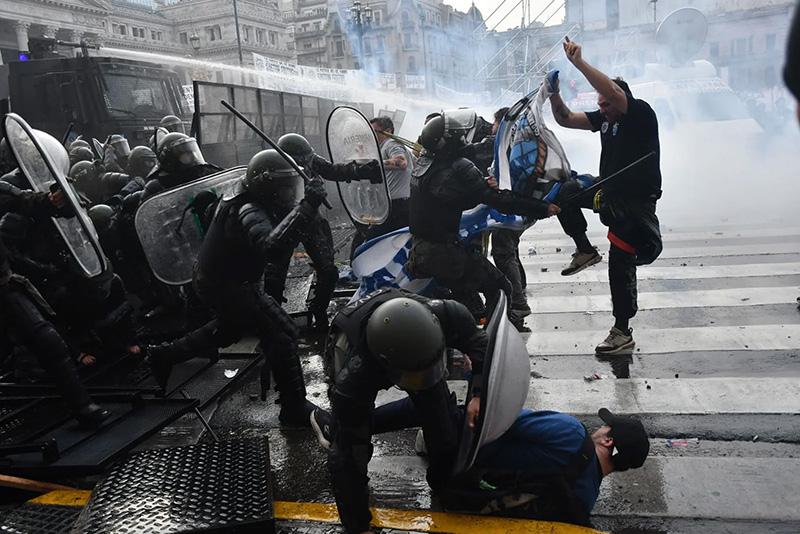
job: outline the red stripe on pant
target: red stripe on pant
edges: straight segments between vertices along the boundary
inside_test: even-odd
[[[634,247],[609,230],[607,236],[612,245],[627,253],[632,255],[636,255],[636,251]]]

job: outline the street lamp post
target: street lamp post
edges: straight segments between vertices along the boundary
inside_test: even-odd
[[[424,14],[420,14],[420,26],[423,49],[423,70],[425,78],[424,81],[424,88],[426,93],[430,94],[429,87],[429,77],[428,58],[426,41],[425,36],[425,18]]]
[[[237,0],[233,0],[234,20],[235,18],[236,35],[238,54],[239,67],[243,67],[243,60],[241,39],[240,32],[238,11],[238,7]]]
[[[372,9],[368,6],[364,5],[358,0],[354,0],[353,4],[349,11],[350,15],[349,26],[357,32],[360,61],[360,68],[363,69],[365,61],[364,56],[364,51],[363,40],[364,34],[371,24],[372,20]]]

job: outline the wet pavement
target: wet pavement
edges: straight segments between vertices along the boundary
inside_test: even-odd
[[[800,532],[800,497],[796,490],[800,472],[800,364],[800,316],[794,300],[800,293],[800,254],[800,228],[704,229],[664,232],[666,258],[640,270],[640,312],[632,322],[638,344],[632,354],[598,360],[591,350],[611,324],[605,262],[565,280],[558,273],[573,249],[554,224],[542,224],[525,233],[520,249],[529,278],[527,292],[534,313],[525,322],[534,332],[525,338],[531,357],[531,386],[527,403],[530,408],[556,409],[573,414],[590,427],[599,426],[595,410],[602,405],[624,413],[639,413],[652,437],[650,457],[642,469],[612,475],[603,484],[593,519],[596,527],[616,532],[645,533]],[[258,373],[252,373],[238,390],[226,398],[210,414],[212,427],[222,437],[268,435],[271,446],[276,500],[332,503],[324,453],[309,430],[279,428],[273,393],[265,404],[258,399]],[[414,429],[375,437],[375,455],[369,467],[374,504],[384,507],[433,509],[437,506],[424,479],[425,462],[414,454]],[[300,347],[309,390],[309,398],[326,407],[327,402],[320,344],[306,341]],[[280,533],[338,533],[336,526],[282,521]],[[190,416],[167,430],[176,439],[190,439],[202,433]],[[592,236],[596,244],[606,247],[600,234]],[[382,399],[399,397],[399,391],[389,391]]]

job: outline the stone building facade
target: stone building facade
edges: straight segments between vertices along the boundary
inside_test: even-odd
[[[232,2],[205,0],[0,0],[0,50],[4,62],[16,60],[20,51],[28,50],[29,37],[52,37],[71,42],[84,40],[97,43],[103,46],[182,56],[189,56],[236,65],[238,61],[237,35]],[[237,0],[243,65],[253,64],[253,53],[286,61],[294,61],[294,40],[276,2],[272,0]]]

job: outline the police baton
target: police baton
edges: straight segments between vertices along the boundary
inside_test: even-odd
[[[257,134],[263,140],[280,154],[305,181],[310,181],[310,179],[289,155],[284,151],[262,131],[254,124],[230,104],[224,100],[221,100],[220,103]],[[328,209],[332,209],[332,206],[327,199],[323,199],[323,203]]]
[[[595,191],[600,188],[603,184],[608,182],[635,166],[643,162],[655,154],[655,151],[652,151],[605,178],[593,184],[589,188],[584,189],[559,203],[559,206],[563,206],[568,205],[575,201],[582,196]]]

